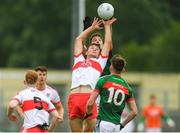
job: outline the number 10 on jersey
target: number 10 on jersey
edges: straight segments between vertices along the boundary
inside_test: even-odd
[[[118,89],[113,88],[115,87],[110,87],[109,89],[108,87],[109,94],[107,103],[109,103],[113,102],[115,104],[113,105],[120,106],[122,104],[125,98],[125,94],[122,90]],[[121,98],[118,102],[118,96],[121,95]]]

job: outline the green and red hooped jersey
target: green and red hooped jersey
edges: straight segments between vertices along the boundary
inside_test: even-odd
[[[111,122],[115,124],[119,124],[121,119],[121,115],[123,110],[125,106],[125,103],[131,101],[135,100],[133,96],[132,88],[130,87],[124,79],[116,75],[106,75],[108,76],[104,76],[99,79],[96,85],[95,91],[99,92],[100,96],[100,102],[99,106],[98,119]]]

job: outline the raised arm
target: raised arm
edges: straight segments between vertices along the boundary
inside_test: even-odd
[[[86,39],[90,33],[98,29],[100,29],[100,24],[101,26],[102,22],[101,20],[98,20],[98,18],[94,18],[93,22],[91,26],[85,30],[76,38],[74,46],[74,55],[78,55],[78,54],[83,52],[83,41],[86,40]]]
[[[112,42],[110,47],[110,51],[112,51],[113,47],[113,42]],[[112,30],[112,24],[110,28],[111,30],[111,37],[113,33]]]
[[[109,54],[109,52],[112,48],[112,26],[111,28],[112,24],[116,21],[116,18],[112,18],[111,20],[103,21],[104,26],[105,30],[105,38],[103,47],[101,53],[103,56],[108,56]]]

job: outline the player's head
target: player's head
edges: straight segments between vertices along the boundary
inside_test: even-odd
[[[86,54],[87,58],[98,58],[100,54],[100,50],[101,52],[99,44],[92,43],[88,45],[87,48]]]
[[[38,77],[37,73],[33,70],[28,70],[25,75],[25,84],[29,86],[35,85],[38,79]]]
[[[150,97],[150,104],[152,105],[156,104],[156,96],[153,94],[151,94]]]
[[[126,61],[122,56],[118,55],[114,55],[111,60],[111,64],[110,68],[111,72],[113,72],[119,74],[123,71],[126,64]]]
[[[90,38],[90,43],[94,43],[99,44],[101,49],[102,49],[103,45],[103,38],[101,34],[102,33],[96,32],[92,34]]]
[[[39,66],[35,68],[36,73],[37,71],[38,77],[38,83],[45,84],[47,79],[47,68],[44,66]]]

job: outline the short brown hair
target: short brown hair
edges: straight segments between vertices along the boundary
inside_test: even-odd
[[[38,77],[37,73],[33,70],[29,70],[26,72],[25,79],[25,80],[27,83],[28,84],[34,85],[37,81]]]
[[[115,71],[119,73],[122,72],[122,71],[124,68],[126,64],[126,61],[122,56],[118,55],[114,55],[111,60],[111,63]]]
[[[47,72],[47,68],[44,66],[39,66],[34,69],[36,72],[39,71],[43,72]]]
[[[150,97],[150,99],[153,99],[157,97],[153,94],[151,94]]]
[[[97,46],[101,51],[100,45],[95,43],[91,43],[87,45],[87,51],[89,47],[93,45]]]
[[[103,41],[103,37],[102,34],[98,32],[93,33],[90,37],[89,42],[90,44],[91,42],[93,38],[93,37],[98,36],[101,38],[102,38]]]

